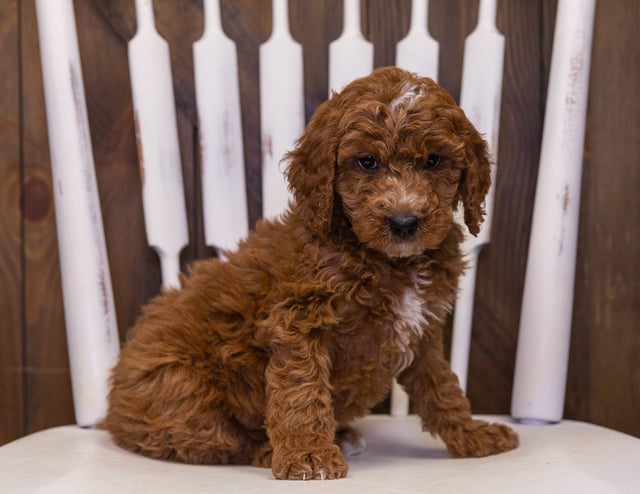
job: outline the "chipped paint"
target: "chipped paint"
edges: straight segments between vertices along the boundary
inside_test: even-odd
[[[233,165],[233,159],[232,140],[231,138],[232,134],[230,122],[230,117],[228,108],[225,108],[223,115],[223,156],[224,160],[223,165],[225,168],[226,174],[229,175],[230,169]]]
[[[107,261],[107,255],[104,240],[104,235],[95,174],[95,169],[89,131],[89,125],[80,70],[79,66],[71,63],[69,67],[70,78],[76,122],[76,131],[80,141],[81,160],[80,164],[85,190],[83,197],[87,200],[85,207],[88,214],[90,223],[91,239],[96,255],[100,301],[105,321],[109,321],[114,316],[114,312],[107,283],[109,275]],[[110,324],[105,324],[105,338],[110,339],[114,330]]]
[[[263,144],[264,152],[267,158],[272,159],[273,159],[274,155],[273,150],[273,139],[271,135],[266,135],[263,140]]]
[[[582,68],[584,64],[581,46],[580,48],[580,52],[572,57],[570,61],[570,71],[568,77],[568,81],[569,89],[565,97],[565,102],[568,107],[574,105],[578,102],[579,88],[579,82]]]
[[[569,190],[569,185],[565,183],[564,192],[562,198],[562,209],[564,214],[566,215],[568,210],[569,204],[570,193]]]
[[[141,132],[138,114],[137,110],[134,109],[134,124],[135,130],[137,151],[138,155],[139,167],[139,171],[141,183],[144,187],[145,181],[144,156],[141,136]]]

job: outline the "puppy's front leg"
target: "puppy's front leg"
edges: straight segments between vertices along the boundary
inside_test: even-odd
[[[272,471],[278,479],[318,480],[342,478],[347,474],[348,466],[344,460],[338,446],[334,444],[336,425],[333,411],[330,381],[331,361],[318,335],[294,333],[271,345],[273,353],[266,371],[267,395],[266,428],[273,448]]]
[[[501,424],[490,424],[484,421],[473,419],[469,403],[458,383],[457,377],[450,368],[449,363],[444,359],[441,331],[430,331],[420,342],[419,350],[412,364],[398,376],[399,383],[404,386],[416,406],[418,415],[421,417],[423,429],[440,436],[445,443],[450,454],[455,457],[478,457],[490,455],[510,450],[518,446],[518,438],[511,428]]]

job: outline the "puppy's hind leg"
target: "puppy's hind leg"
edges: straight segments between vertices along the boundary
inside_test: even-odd
[[[126,348],[113,374],[113,384],[109,399],[109,410],[100,427],[108,430],[116,443],[123,448],[155,458],[198,464],[248,464],[252,462],[256,448],[267,440],[263,431],[251,431],[242,426],[225,407],[223,393],[201,379],[186,365],[175,364],[158,366],[152,371],[141,368],[140,360],[133,358]]]

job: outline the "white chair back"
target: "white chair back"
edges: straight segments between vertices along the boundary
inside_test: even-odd
[[[532,420],[558,421],[560,415],[522,403],[552,402],[554,411],[562,404],[567,361],[567,337],[571,322],[565,311],[546,309],[555,296],[570,312],[575,250],[575,238],[592,27],[595,0],[560,0],[548,104],[562,113],[548,111],[522,323],[523,331],[518,357],[513,409],[515,417]],[[73,11],[72,0],[37,0],[37,5],[50,140],[56,196],[56,204],[67,327],[76,412],[80,425],[91,425],[104,414],[107,375],[117,356],[117,334],[86,114]],[[205,4],[206,31],[194,47],[196,84],[203,168],[204,206],[207,244],[227,249],[247,231],[238,83],[235,72],[235,46],[222,34],[218,2],[207,0]],[[130,44],[132,86],[137,115],[140,160],[145,189],[165,192],[162,208],[154,200],[144,201],[149,241],[172,268],[163,269],[164,285],[176,285],[176,260],[187,230],[177,142],[166,44],[154,30],[151,0],[136,2],[140,30]],[[286,205],[289,197],[278,161],[303,130],[304,115],[301,48],[288,33],[287,0],[273,0],[274,18],[272,37],[260,47],[260,81],[263,160],[263,203],[265,216],[278,215]],[[495,27],[496,0],[481,0],[479,25],[466,42],[461,105],[489,140],[494,159],[497,150],[504,40]],[[338,49],[330,49],[331,86],[337,89],[373,63],[373,49],[360,35],[358,0],[345,0],[345,31],[335,45],[359,54],[361,65],[354,66]],[[493,196],[488,197],[489,217],[478,240],[467,242],[473,265],[460,293],[452,361],[464,386],[466,379],[475,272],[474,261],[482,244],[489,240]],[[411,33],[398,47],[398,61],[422,72],[406,54],[407,46],[423,38],[434,57],[438,57],[425,26],[427,1],[415,0]],[[543,169],[545,153],[557,154],[566,151],[567,176],[559,177]],[[547,357],[546,349],[558,344],[558,336],[561,340],[553,373],[540,380],[540,355]],[[395,389],[391,413],[399,415],[407,414],[409,400]],[[551,257],[555,260],[545,285],[533,278]],[[162,121],[162,128],[147,132],[147,113]],[[423,60],[424,74],[434,76],[438,60]],[[556,208],[542,211],[549,190],[554,195]],[[162,82],[157,90],[146,83],[150,73]],[[153,153],[164,148],[168,161]],[[557,226],[559,232],[545,229],[541,224]],[[552,318],[536,323],[535,314]],[[539,392],[542,388],[554,390],[549,397]],[[554,252],[541,251],[539,245],[548,245]],[[555,295],[562,279],[562,295]],[[548,244],[552,238],[559,238],[560,243]]]

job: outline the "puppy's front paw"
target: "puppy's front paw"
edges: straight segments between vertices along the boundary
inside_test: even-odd
[[[272,463],[272,470],[275,477],[279,479],[300,480],[325,480],[342,478],[346,476],[348,469],[348,465],[344,460],[338,446],[333,444],[331,447],[314,449],[306,451],[287,451],[273,456]]]
[[[517,447],[519,443],[518,435],[509,427],[502,424],[492,423],[492,424],[479,420],[471,420],[460,427],[452,428],[441,431],[440,435],[446,444],[448,452],[454,457],[480,457],[487,456],[511,450]]]

